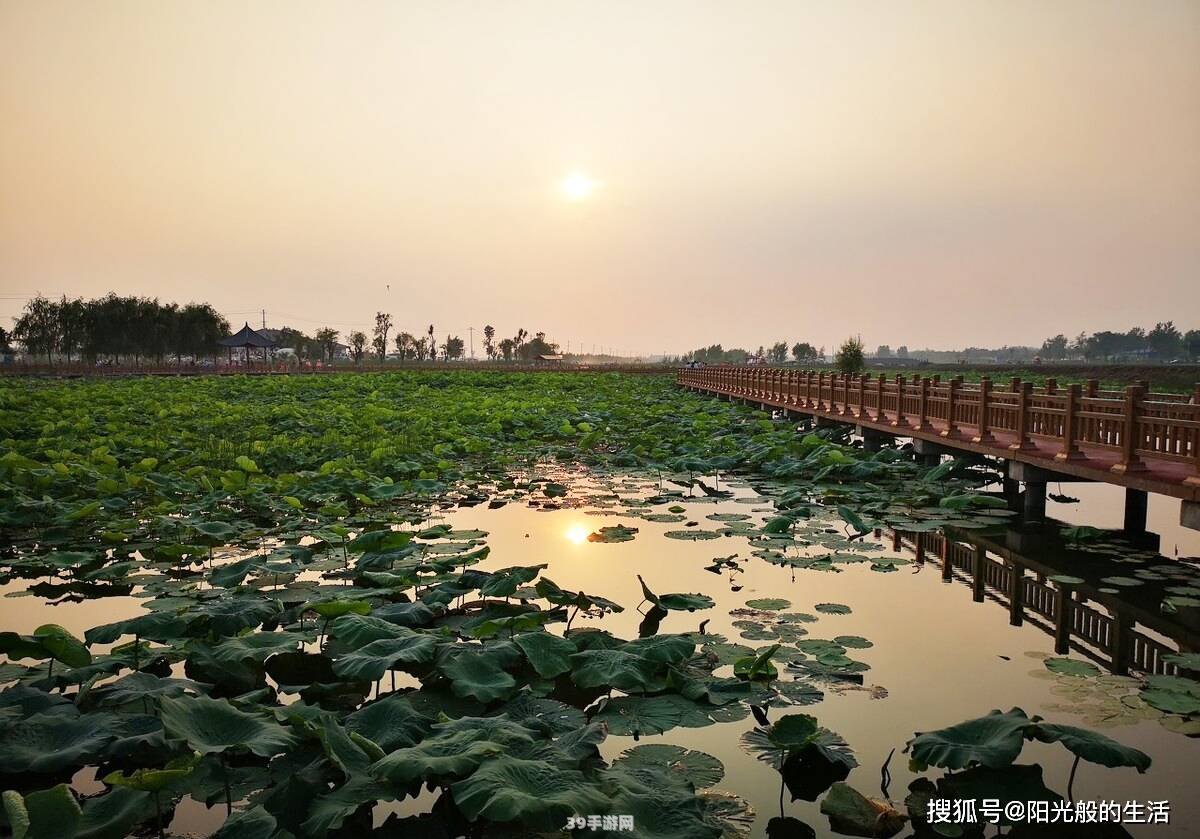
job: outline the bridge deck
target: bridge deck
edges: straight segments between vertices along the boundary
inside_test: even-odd
[[[1053,381],[1035,390],[1030,383],[1013,379],[1004,391],[995,390],[987,377],[975,386],[956,379],[855,376],[782,369],[723,366],[678,370],[677,383],[688,388],[856,426],[881,433],[930,441],[954,451],[970,452],[1027,463],[1053,472],[1196,501],[1200,499],[1200,407],[1195,396],[1147,393],[1142,385],[1131,386],[1123,393],[1101,392],[1095,382],[1059,388]]]

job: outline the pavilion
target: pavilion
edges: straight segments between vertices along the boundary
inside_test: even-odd
[[[244,348],[246,364],[249,365],[250,353],[251,348],[258,348],[263,350],[265,359],[266,350],[275,348],[276,344],[271,338],[249,327],[247,321],[241,330],[231,336],[218,340],[218,344],[228,348],[229,360],[232,361],[232,348]]]

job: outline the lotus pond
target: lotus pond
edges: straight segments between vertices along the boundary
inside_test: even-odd
[[[1171,801],[1170,825],[1077,825],[1075,835],[1193,836],[1199,808],[1189,796],[1200,761],[1200,656],[1192,652],[1200,633],[1200,576],[1187,533],[1163,530],[1170,558],[1087,525],[1109,503],[1098,486],[1054,506],[1075,525],[1020,544],[1037,584],[1061,588],[1129,623],[1165,660],[1157,673],[1116,673],[1105,653],[1077,640],[1056,655],[1053,625],[925,551],[929,539],[1001,549],[1015,530],[986,468],[951,462],[926,471],[899,448],[868,455],[834,429],[806,435],[761,413],[676,390],[666,377],[448,372],[289,378],[146,379],[111,382],[0,381],[0,654],[0,778],[4,830],[17,837],[562,836],[569,819],[599,817],[576,834],[660,837],[1066,835],[1062,826],[929,825],[929,799]]]

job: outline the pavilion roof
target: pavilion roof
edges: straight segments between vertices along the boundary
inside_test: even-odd
[[[219,345],[229,347],[271,348],[276,346],[275,342],[268,337],[249,327],[248,322],[238,332],[231,336],[218,340]]]

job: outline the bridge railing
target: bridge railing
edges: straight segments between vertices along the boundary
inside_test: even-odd
[[[1115,451],[1118,459],[1112,471],[1133,474],[1146,469],[1144,458],[1182,462],[1190,467],[1184,483],[1200,486],[1200,384],[1193,395],[1148,392],[1144,383],[1133,384],[1121,392],[1100,390],[1095,380],[1063,387],[1051,378],[1038,388],[1016,377],[999,386],[986,377],[974,384],[955,378],[850,374],[752,366],[717,366],[678,369],[677,380],[680,384],[722,394],[851,419],[911,432],[935,432],[949,441],[963,438],[979,444],[994,444],[997,431],[1006,435],[1005,449],[1033,448],[1033,439],[1059,442],[1058,460],[1070,461],[1085,457],[1083,449]]]

